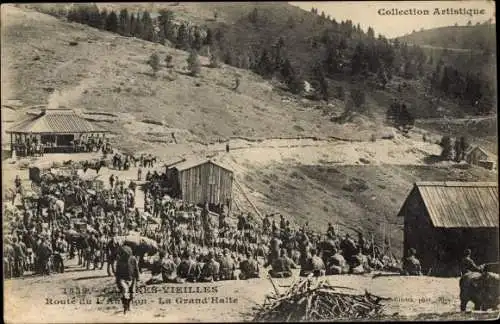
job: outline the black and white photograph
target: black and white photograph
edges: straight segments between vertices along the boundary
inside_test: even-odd
[[[466,1],[173,2],[11,3],[1,4],[1,101],[3,276],[3,318],[6,323],[310,322],[327,321],[357,322],[498,320],[500,313],[496,6],[492,0]]]

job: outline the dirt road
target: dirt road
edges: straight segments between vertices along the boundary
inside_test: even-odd
[[[132,313],[123,316],[119,299],[112,292],[115,288],[113,278],[107,276],[105,270],[84,270],[71,261],[65,274],[56,274],[49,277],[29,277],[22,279],[9,280],[5,282],[5,316],[6,322],[38,323],[43,322],[130,322],[139,321],[143,322],[216,321],[243,321],[251,319],[251,307],[264,303],[265,295],[274,292],[271,283],[266,279],[255,279],[247,281],[233,281],[209,283],[164,284],[149,286],[142,284],[151,276],[144,272],[142,276]],[[355,292],[363,293],[366,288],[371,293],[390,298],[385,304],[384,311],[385,315],[414,316],[423,313],[455,313],[459,310],[458,290],[458,278],[406,277],[395,276],[372,278],[372,275],[356,276],[352,275],[328,276],[331,284],[353,288]],[[296,272],[293,278],[275,280],[281,291],[287,289],[282,286],[291,284],[298,277]]]

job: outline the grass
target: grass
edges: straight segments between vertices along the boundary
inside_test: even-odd
[[[304,165],[284,168],[276,164],[264,169],[260,178],[256,171],[251,172],[252,187],[266,198],[256,202],[264,210],[279,210],[297,224],[301,224],[306,220],[314,220],[311,224],[315,230],[324,232],[329,222],[338,222],[342,231],[352,232],[353,227],[366,234],[373,233],[376,244],[383,242],[379,224],[386,222],[392,224],[391,239],[394,254],[400,256],[403,240],[403,220],[397,214],[415,181],[496,181],[496,175],[481,168],[472,167],[468,170],[447,167],[382,165],[346,166]]]

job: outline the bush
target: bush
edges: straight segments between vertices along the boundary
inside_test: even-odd
[[[372,134],[370,139],[372,143],[373,142],[376,142],[377,139],[376,134]]]
[[[172,62],[173,58],[172,55],[166,55],[165,61],[166,65],[168,68],[173,67]]]
[[[153,69],[153,73],[156,74],[156,72],[158,72],[160,68],[160,63],[158,55],[155,53],[153,53],[150,57],[148,61],[148,63],[151,67]]]
[[[351,90],[351,92],[350,96],[355,108],[358,110],[364,105],[366,99],[365,98],[365,93],[362,89],[358,88],[355,88]]]
[[[195,76],[199,74],[201,70],[201,64],[198,55],[195,51],[191,51],[189,57],[187,58],[188,68],[192,76]]]
[[[218,68],[220,65],[219,59],[216,53],[212,53],[210,57],[210,65],[208,65],[212,68]]]

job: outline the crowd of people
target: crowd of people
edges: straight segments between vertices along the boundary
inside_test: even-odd
[[[144,187],[144,209],[138,208],[136,198],[138,187],[136,181],[123,181],[113,174],[109,179],[109,185],[97,188],[90,182],[82,180],[77,176],[55,179],[46,179],[42,186],[42,196],[30,199],[26,198],[4,210],[10,224],[4,243],[4,270],[6,278],[23,276],[27,271],[45,275],[55,272],[64,272],[66,260],[78,257],[78,264],[90,270],[103,269],[106,262],[108,275],[115,275],[121,291],[130,291],[130,286],[134,281],[130,274],[135,273],[135,259],[140,273],[143,268],[148,268],[152,274],[146,284],[165,282],[203,282],[258,278],[264,273],[264,268],[271,277],[290,277],[294,268],[300,269],[300,276],[339,274],[362,274],[374,270],[401,271],[401,266],[388,251],[378,247],[359,233],[356,240],[348,233],[342,234],[330,223],[325,233],[316,233],[310,229],[308,223],[300,227],[294,226],[281,214],[266,215],[260,222],[253,214],[239,214],[235,220],[228,216],[227,209],[218,214],[209,211],[208,204],[202,207],[190,205],[165,195],[169,190],[165,174],[148,170]],[[122,236],[146,237],[153,241],[147,253],[138,253],[138,248],[126,248],[116,243],[115,238]],[[16,193],[22,194],[23,190],[19,178],[15,178]],[[130,302],[133,294],[124,297]],[[139,171],[137,181],[143,182]],[[121,260],[129,265],[119,265]],[[144,166],[142,161],[139,170]]]

